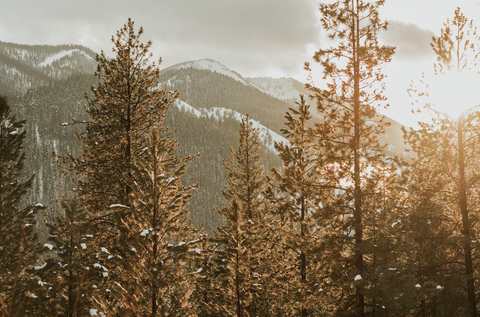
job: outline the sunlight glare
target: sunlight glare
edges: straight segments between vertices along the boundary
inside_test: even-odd
[[[460,72],[455,70],[447,73],[432,76],[432,80],[430,82],[429,98],[433,109],[443,113],[455,120],[459,119],[466,111],[480,104],[480,76],[477,71],[465,70]]]

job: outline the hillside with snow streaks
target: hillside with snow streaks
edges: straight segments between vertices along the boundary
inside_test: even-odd
[[[175,102],[175,104],[178,108],[181,111],[191,113],[197,117],[198,118],[205,116],[200,111],[188,104],[181,100],[177,99]]]
[[[85,56],[90,59],[93,60],[93,58],[84,52],[78,49],[71,49],[73,50],[63,51],[62,51],[51,56],[47,58],[41,63],[38,66],[44,67],[48,65],[51,65],[54,61],[59,60],[67,56],[71,56],[74,52],[77,52],[84,55]]]
[[[203,70],[207,70],[221,74],[232,78],[244,84],[244,85],[251,86],[249,82],[236,72],[228,68],[222,64],[216,61],[209,59],[199,59],[201,60],[190,61],[177,64],[166,68],[162,70],[162,72],[187,68],[193,68]]]
[[[252,127],[259,130],[259,137],[261,142],[270,150],[276,152],[274,146],[274,142],[281,143],[289,143],[288,140],[283,137],[275,132],[269,129],[255,120],[251,119],[252,123]],[[212,108],[204,110],[208,117],[212,117],[218,120],[222,117],[232,117],[241,122],[242,119],[246,118],[246,116],[240,113],[230,109],[214,107]]]
[[[179,110],[191,113],[197,117],[206,117],[214,119],[218,121],[222,118],[230,117],[235,119],[240,123],[246,116],[236,111],[229,109],[219,107],[205,108],[201,108],[197,109],[178,99],[175,103]],[[259,130],[259,138],[262,143],[271,151],[276,152],[274,146],[274,142],[282,143],[289,143],[289,141],[280,135],[269,129],[255,120],[251,119],[252,127]]]
[[[24,93],[31,88],[37,88],[64,80],[73,75],[82,74],[93,74],[96,68],[95,52],[86,47],[79,45],[59,45],[55,46],[47,45],[28,45],[4,42],[0,41],[0,93],[8,95],[15,95],[18,93]]]

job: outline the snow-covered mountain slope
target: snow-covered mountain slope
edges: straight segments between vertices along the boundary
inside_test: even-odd
[[[266,94],[277,99],[290,102],[299,100],[299,94],[307,94],[302,83],[292,78],[272,78],[268,77],[246,78],[218,62],[210,59],[199,59],[201,60],[190,61],[177,64],[163,69],[162,72],[168,72],[173,70],[177,70],[191,68],[202,70],[206,70],[227,76],[247,86],[257,89]],[[171,86],[175,78],[168,79],[167,85]]]
[[[197,109],[193,107],[181,100],[177,100],[175,103],[179,110],[190,113],[194,115],[199,118],[202,117],[206,117],[214,119],[218,121],[224,118],[230,117],[235,119],[240,123],[246,116],[236,111],[229,109],[219,107],[205,108],[201,108]],[[283,137],[277,133],[269,129],[255,120],[251,119],[253,128],[258,129],[259,133],[259,138],[262,143],[271,151],[276,152],[274,146],[274,142],[281,143],[289,143],[288,140]]]
[[[198,118],[204,116],[201,111],[200,111],[188,104],[181,100],[176,99],[175,104],[178,108],[181,111],[190,113],[194,115]]]
[[[56,46],[46,45],[28,45],[0,42],[0,93],[7,94],[17,91],[24,92],[28,89],[45,85],[56,81],[65,79],[74,74],[93,74],[96,66],[95,56],[95,52],[83,46],[77,45],[60,45]]]
[[[296,80],[292,78],[279,78],[261,77],[256,78],[246,78],[250,83],[265,93],[275,98],[286,101],[295,101],[299,100],[299,94],[306,94],[303,84]]]
[[[163,72],[187,68],[193,68],[203,70],[207,70],[228,76],[246,85],[250,85],[249,82],[236,72],[228,68],[222,64],[216,61],[209,59],[199,59],[201,60],[190,61],[177,64],[166,68],[161,71]]]
[[[42,63],[38,64],[38,66],[44,67],[48,65],[51,65],[54,61],[59,60],[67,56],[71,56],[74,52],[81,54],[85,56],[89,59],[93,60],[94,59],[85,52],[78,49],[73,49],[71,50],[64,50],[46,58]]]

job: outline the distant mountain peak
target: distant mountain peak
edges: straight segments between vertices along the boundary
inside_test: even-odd
[[[202,59],[184,62],[173,65],[162,70],[164,72],[192,68],[202,70],[206,70],[227,76],[247,86],[249,86],[259,90],[266,94],[283,101],[287,101],[290,102],[299,100],[299,94],[307,94],[302,83],[292,78],[273,78],[269,77],[247,78],[232,70],[219,62],[206,58]],[[169,85],[171,82],[169,79]]]
[[[250,83],[238,73],[230,69],[219,62],[211,59],[206,58],[192,61],[183,62],[163,69],[163,71],[177,70],[179,69],[192,68],[214,72],[230,77],[244,84],[245,85],[250,86]]]

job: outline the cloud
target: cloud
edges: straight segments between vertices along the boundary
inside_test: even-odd
[[[388,30],[379,34],[379,39],[388,44],[396,47],[396,52],[395,56],[399,59],[408,60],[430,58],[433,54],[430,44],[435,33],[427,29],[423,29],[414,24],[395,21],[389,21],[389,25]]]
[[[320,32],[318,17],[318,1],[306,0],[248,0],[236,1],[214,0],[139,0],[135,1],[123,0],[90,0],[76,1],[54,0],[18,0],[6,2],[0,13],[0,40],[24,44],[81,44],[89,47],[98,52],[102,50],[108,53],[112,45],[110,38],[130,17],[136,22],[136,27],[143,26],[145,32],[142,39],[154,41],[154,53],[156,57],[162,56],[166,66],[183,61],[199,58],[209,58],[216,59],[246,75],[252,74],[277,67],[283,72],[287,73],[302,67],[303,62],[310,58],[307,53],[307,47],[313,44],[318,47]]]

